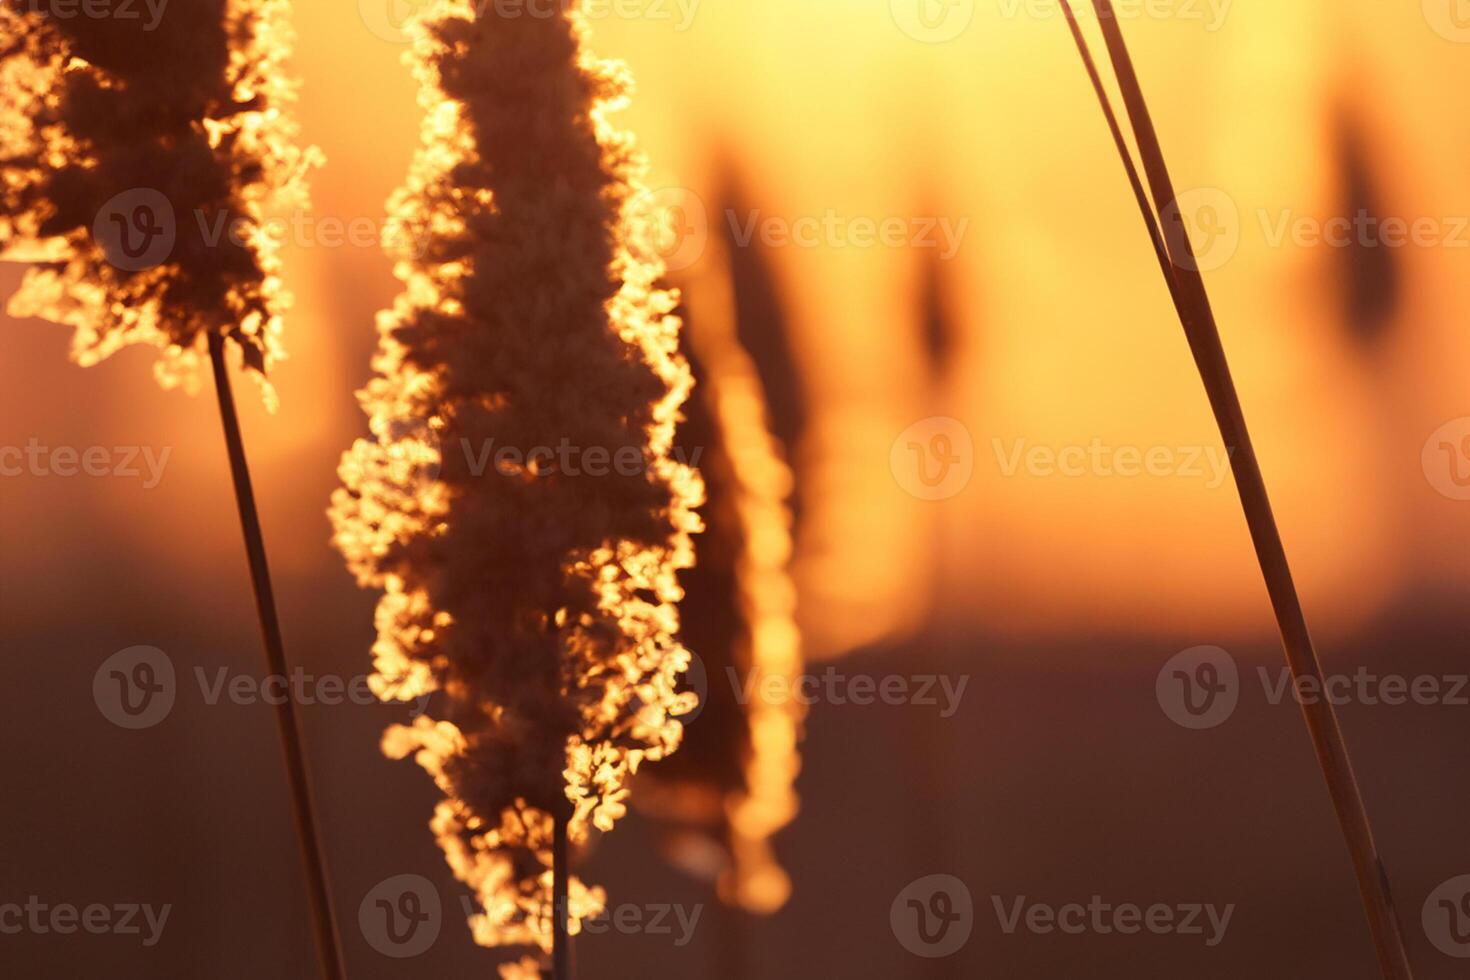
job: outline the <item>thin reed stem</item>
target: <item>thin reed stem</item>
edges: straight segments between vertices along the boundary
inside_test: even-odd
[[[748,980],[751,976],[753,921],[751,913],[740,907],[722,902],[716,909],[715,924],[716,928],[715,941],[710,944],[712,962],[704,975],[712,980]]]
[[[1113,110],[1067,0],[1061,1],[1139,202],[1225,445],[1232,449],[1232,468],[1250,533],[1281,633],[1287,659],[1297,685],[1324,683],[1324,671],[1313,645],[1262,474],[1228,364],[1213,311],[1149,111],[1110,0],[1093,0],[1154,200],[1150,208]],[[1364,801],[1335,710],[1327,699],[1304,702],[1304,717],[1351,857],[1383,975],[1388,980],[1412,980],[1412,973],[1386,875],[1374,841]]]
[[[217,395],[268,667],[272,676],[288,676],[281,632],[260,522],[225,357],[223,338],[216,332],[209,332],[209,346]],[[277,706],[277,722],[288,771],[297,835],[306,875],[315,928],[319,963],[323,980],[344,980],[344,970],[340,939],[333,912],[324,852],[316,819],[303,740],[291,698],[283,698]]]
[[[568,827],[569,815],[564,808],[558,808],[554,821],[553,860],[553,980],[571,980],[572,972],[570,935],[568,926],[569,910],[569,883],[570,869]]]

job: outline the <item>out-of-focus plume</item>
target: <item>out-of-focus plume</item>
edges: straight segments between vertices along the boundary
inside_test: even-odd
[[[41,317],[74,327],[73,356],[84,365],[94,364],[132,343],[152,344],[165,352],[155,371],[165,386],[195,386],[210,332],[231,340],[259,380],[283,354],[279,337],[286,297],[278,277],[277,241],[264,222],[266,214],[304,194],[302,176],[317,154],[294,145],[295,126],[285,110],[294,93],[282,64],[290,50],[286,0],[192,0],[160,8],[156,16],[54,16],[42,6],[0,4],[0,258],[34,263],[8,308],[12,315]]]
[[[698,720],[688,725],[680,755],[651,772],[640,787],[640,803],[669,826],[666,847],[674,863],[694,873],[717,878],[721,899],[752,913],[771,913],[784,904],[790,892],[790,880],[777,861],[770,840],[795,817],[798,807],[794,786],[800,767],[798,741],[805,708],[793,695],[802,660],[795,618],[795,588],[790,576],[792,474],[770,429],[764,391],[753,360],[738,338],[730,261],[718,243],[711,243],[697,271],[684,285],[689,321],[685,334],[697,382],[678,440],[688,458],[696,458],[708,489],[698,565],[680,575],[686,590],[683,639],[700,656],[705,688]]]
[[[392,757],[414,756],[445,792],[431,824],[455,874],[474,889],[482,908],[470,921],[477,943],[552,949],[554,821],[564,819],[574,843],[623,816],[633,773],[676,749],[695,697],[678,689],[691,657],[678,641],[679,569],[691,566],[702,490],[695,470],[670,458],[675,424],[693,380],[678,348],[676,297],[654,285],[662,269],[651,248],[651,229],[632,219],[640,164],[631,140],[606,118],[626,100],[624,71],[587,54],[582,15],[501,18],[466,1],[440,4],[415,23],[412,58],[425,115],[423,142],[408,180],[389,205],[419,248],[396,255],[405,290],[381,320],[375,377],[360,395],[375,439],[361,440],[345,455],[332,510],[338,546],[363,585],[381,589],[373,687],[385,699],[437,693],[426,716],[386,733],[383,750]],[[603,906],[603,892],[570,883],[570,929]]]

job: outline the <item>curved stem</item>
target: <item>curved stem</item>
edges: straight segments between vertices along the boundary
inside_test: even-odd
[[[244,538],[268,668],[273,676],[288,677],[283,642],[259,517],[224,353],[223,339],[215,332],[209,333],[209,345],[218,402],[229,457],[237,505]],[[276,715],[289,778],[295,822],[313,915],[322,980],[343,980],[345,975],[339,934],[334,917],[325,860],[315,813],[303,739],[292,698],[282,698],[277,706]]]
[[[568,904],[570,867],[568,832],[568,816],[564,810],[559,810],[554,818],[553,869],[553,980],[571,980],[571,947],[568,923],[569,911]]]

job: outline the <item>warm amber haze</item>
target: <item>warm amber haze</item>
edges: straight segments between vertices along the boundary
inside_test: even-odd
[[[1277,632],[1234,489],[1208,465],[1225,450],[1059,8],[1041,0],[914,0],[958,20],[952,37],[924,40],[894,16],[905,0],[636,0],[670,15],[591,19],[594,50],[626,61],[638,87],[616,118],[652,160],[643,183],[684,208],[665,231],[691,248],[665,282],[682,290],[691,350],[703,311],[728,303],[774,442],[749,432],[758,510],[748,514],[768,647],[729,651],[779,674],[833,670],[846,677],[922,672],[969,677],[965,708],[947,720],[906,710],[812,705],[800,762],[788,748],[796,712],[767,711],[755,752],[711,789],[678,778],[712,717],[697,717],[676,754],[648,769],[625,818],[579,867],[617,903],[708,903],[695,942],[582,932],[580,976],[719,975],[744,937],[755,977],[1037,974],[1134,980],[1150,966],[1171,976],[1288,974],[1366,980],[1372,961],[1338,832],[1295,704],[1243,698],[1236,720],[1209,734],[1177,728],[1155,702],[1155,675],[1181,649],[1215,643],[1238,658],[1243,680],[1282,670]],[[1454,0],[1150,0],[1201,17],[1131,17],[1123,25],[1168,158],[1213,260],[1205,276],[1313,634],[1329,672],[1463,675],[1470,504],[1441,491],[1423,458],[1456,441],[1435,434],[1470,415],[1470,253],[1456,224],[1470,214],[1470,46],[1425,16]],[[3,686],[9,779],[0,832],[35,844],[7,852],[7,880],[179,901],[179,937],[134,965],[142,974],[255,978],[310,954],[268,716],[182,697],[173,717],[153,733],[120,739],[85,696],[101,657],[138,642],[167,648],[180,673],[258,670],[237,529],[199,501],[225,499],[230,482],[213,417],[148,378],[157,351],[133,344],[85,371],[66,360],[70,329],[15,314],[0,321],[0,445],[172,449],[162,479],[0,479],[0,599],[7,652],[27,667]],[[293,296],[284,359],[270,373],[284,410],[272,420],[254,398],[241,405],[288,630],[307,670],[347,678],[368,671],[376,594],[345,573],[324,510],[344,447],[377,435],[353,395],[374,377],[375,315],[393,307],[426,256],[385,253],[385,204],[411,170],[424,119],[400,18],[435,0],[304,0],[293,5],[300,141],[324,150],[311,204],[281,237],[279,285]],[[378,739],[408,708],[378,704],[309,710],[355,978],[478,975],[498,954],[473,947],[453,879],[424,824],[441,794],[417,767],[382,759]],[[1457,977],[1417,928],[1420,901],[1463,864],[1465,709],[1350,705],[1342,713],[1422,980]],[[887,903],[915,876],[944,870],[997,893],[1239,900],[1232,940],[1209,954],[1185,944],[981,935],[949,962],[921,964],[887,934]],[[434,948],[407,963],[378,956],[355,931],[356,904],[376,881],[412,871],[443,894],[446,926]],[[968,435],[973,476],[947,500],[920,499],[895,472],[892,448],[911,427],[940,416]],[[1036,459],[1093,448],[1189,454],[1200,475],[1048,474]],[[1298,232],[1357,216],[1439,223],[1440,244],[1343,248]],[[859,221],[947,222],[939,247],[833,240]],[[400,473],[437,459],[414,425],[391,426]],[[751,927],[663,856],[752,906],[784,906]],[[17,959],[43,976],[51,947],[35,941]],[[110,970],[124,952],[98,940],[87,966]],[[25,267],[0,263],[0,295],[16,293]],[[815,222],[816,246],[779,234],[795,222]],[[752,863],[728,863],[739,828]],[[1305,842],[1278,833],[1285,822],[1314,831]],[[660,773],[680,806],[661,810]],[[755,399],[726,406],[749,424]]]

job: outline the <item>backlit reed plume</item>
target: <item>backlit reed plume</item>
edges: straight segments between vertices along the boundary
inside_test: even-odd
[[[296,129],[285,109],[294,96],[283,65],[291,49],[286,0],[181,0],[155,8],[83,5],[0,4],[0,258],[33,264],[8,308],[12,315],[45,318],[74,328],[73,358],[92,366],[129,344],[150,344],[164,352],[154,371],[166,387],[197,388],[206,350],[211,363],[269,671],[286,677],[288,668],[250,476],[226,362],[230,349],[261,384],[268,407],[276,401],[266,373],[283,355],[279,334],[287,299],[278,276],[278,242],[264,223],[268,213],[304,200],[303,174],[317,155],[294,144]],[[283,699],[276,711],[324,980],[342,977],[342,960],[304,746],[293,704]]]
[[[654,286],[663,269],[629,215],[640,166],[631,140],[607,119],[625,101],[628,81],[621,69],[587,54],[582,16],[496,18],[493,8],[464,1],[436,5],[414,29],[413,63],[426,116],[422,143],[409,178],[389,206],[417,248],[396,254],[405,290],[381,319],[375,377],[360,395],[373,435],[346,453],[332,509],[337,543],[362,585],[381,588],[373,686],[384,699],[440,692],[427,716],[387,732],[383,750],[392,757],[414,756],[444,791],[431,825],[455,874],[479,896],[471,931],[481,945],[554,948],[554,846],[563,828],[575,843],[623,817],[633,773],[677,748],[694,695],[677,691],[690,656],[677,640],[678,569],[690,566],[702,492],[696,472],[670,458],[675,422],[693,380],[678,350],[675,296]],[[603,892],[570,882],[569,929],[603,906]],[[529,959],[506,975],[535,970]]]
[[[1136,163],[1118,116],[1069,0],[1060,0],[1070,30],[1124,168],[1226,446],[1231,450],[1231,465],[1249,531],[1278,624],[1288,665],[1299,690],[1325,687],[1324,670],[1312,640],[1230,368],[1213,308],[1152,117],[1111,0],[1092,0],[1138,150]],[[1397,912],[1338,717],[1330,699],[1312,699],[1303,703],[1303,714],[1352,862],[1384,980],[1412,980],[1413,975]]]
[[[790,894],[790,880],[773,853],[772,837],[795,818],[798,807],[794,786],[800,767],[798,741],[805,708],[794,695],[801,665],[800,638],[795,625],[795,588],[790,576],[792,474],[769,427],[765,393],[754,362],[737,335],[729,259],[718,241],[711,241],[694,275],[682,283],[690,318],[684,333],[697,384],[677,440],[688,458],[697,461],[708,491],[698,565],[679,576],[686,590],[683,640],[699,655],[706,687],[697,721],[687,724],[684,744],[675,759],[652,770],[640,786],[640,804],[667,824],[666,849],[675,864],[695,874],[717,878],[721,900],[749,912],[764,914],[779,910]]]
[[[303,193],[300,177],[313,155],[294,144],[295,128],[284,108],[293,94],[282,64],[290,49],[286,0],[187,0],[133,18],[76,11],[70,17],[52,16],[43,5],[0,4],[0,257],[34,263],[8,308],[11,315],[40,317],[74,327],[73,357],[86,366],[132,343],[152,344],[164,352],[155,372],[164,384],[195,387],[210,333],[229,340],[262,384],[269,367],[282,356],[279,324],[287,301],[278,276],[277,243],[261,223],[267,210],[294,201]]]

